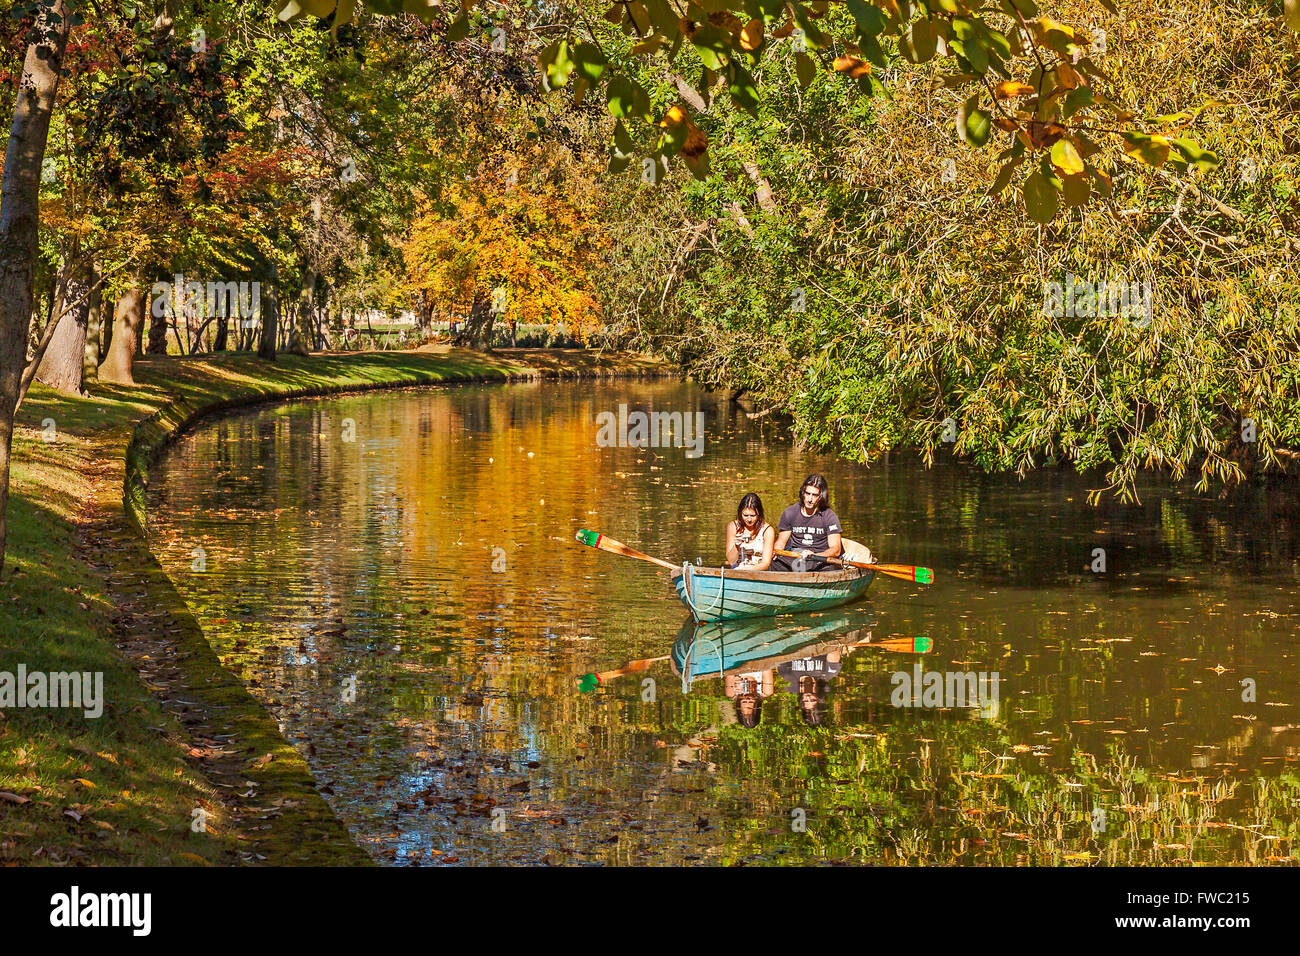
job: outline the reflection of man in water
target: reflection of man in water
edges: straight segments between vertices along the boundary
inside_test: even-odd
[[[797,696],[802,718],[809,726],[817,726],[823,723],[826,711],[830,680],[841,671],[841,651],[836,649],[819,656],[794,659],[778,665],[776,671],[785,681],[788,688]]]
[[[737,721],[744,726],[752,728],[760,723],[762,714],[761,710],[764,697],[772,695],[774,688],[774,678],[772,669],[741,674],[730,674],[724,676],[724,694],[732,699],[736,712]]]

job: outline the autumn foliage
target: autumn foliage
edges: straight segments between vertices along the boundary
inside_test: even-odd
[[[589,271],[597,261],[603,240],[579,208],[550,183],[512,184],[513,175],[455,185],[437,206],[427,202],[414,221],[403,249],[407,290],[416,295],[425,294],[445,315],[466,315],[476,303],[489,302],[501,321],[563,324],[571,334],[585,337],[600,325],[600,310],[589,288]]]

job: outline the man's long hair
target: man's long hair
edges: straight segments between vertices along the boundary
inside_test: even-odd
[[[820,495],[816,511],[820,513],[830,507],[828,484],[825,478],[820,474],[811,474],[801,483],[797,495],[797,502],[802,506],[804,489],[811,486],[818,490]]]

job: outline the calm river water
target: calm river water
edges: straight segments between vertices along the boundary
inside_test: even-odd
[[[538,384],[385,392],[266,408],[204,425],[176,445],[151,481],[151,543],[225,662],[267,706],[308,761],[334,810],[378,861],[397,865],[537,863],[693,864],[704,863],[1072,864],[1295,863],[1300,751],[1300,508],[1294,484],[1263,487],[1222,499],[1155,483],[1141,488],[1142,505],[1087,505],[1090,482],[1066,472],[991,478],[955,464],[884,463],[869,469],[798,451],[781,430],[683,383]],[[879,576],[864,602],[839,611],[693,630],[663,570],[574,543],[578,528],[594,528],[668,561],[722,561],[723,527],[744,491],[758,491],[773,522],[808,472],[823,471],[848,535],[870,544],[882,561],[932,566],[937,580],[926,588]],[[680,448],[600,447],[596,415],[620,406],[704,414],[703,455]],[[895,688],[933,671],[957,688],[973,674],[978,700],[915,699]],[[756,727],[737,719],[735,674],[762,692]]]

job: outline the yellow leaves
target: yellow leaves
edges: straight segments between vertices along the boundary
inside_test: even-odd
[[[630,53],[634,56],[639,56],[645,54],[653,53],[668,42],[661,34],[655,34],[646,40],[636,44],[632,47]]]
[[[1032,95],[1035,91],[1034,87],[1022,82],[1013,80],[1006,80],[997,84],[994,91],[996,99],[1003,100],[1026,95]]]
[[[763,45],[763,24],[760,19],[754,18],[741,29],[739,38],[741,49],[747,52],[757,51]]]
[[[1059,140],[1052,146],[1050,156],[1052,164],[1065,176],[1074,176],[1082,173],[1085,168],[1084,162],[1073,142],[1064,138]]]
[[[1056,68],[1057,81],[1060,88],[1068,91],[1087,85],[1086,80],[1068,63],[1059,63]]]
[[[680,124],[688,121],[688,116],[685,110],[679,105],[672,105],[665,114],[664,119],[658,124],[662,128],[666,128]]]

